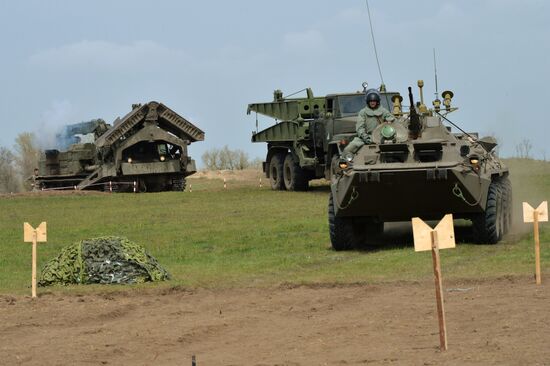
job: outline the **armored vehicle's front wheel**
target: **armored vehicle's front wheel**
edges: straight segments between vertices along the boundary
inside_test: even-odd
[[[308,186],[308,180],[305,172],[295,160],[292,153],[288,153],[285,158],[283,166],[283,171],[284,185],[287,190],[292,191],[303,191],[307,190]]]
[[[489,187],[487,198],[486,208],[484,212],[478,214],[472,218],[473,237],[475,242],[480,243],[494,244],[498,242],[508,230],[511,225],[511,209],[512,205],[511,198],[511,186],[507,178],[492,181]]]
[[[269,175],[271,187],[274,190],[284,190],[285,186],[284,187],[283,168],[283,163],[286,156],[282,153],[275,153],[271,158],[269,162]]]
[[[354,217],[339,217],[335,215],[333,194],[331,193],[329,198],[328,209],[329,230],[330,238],[333,249],[337,251],[348,250],[361,245],[366,234],[366,229],[365,227],[354,222]]]

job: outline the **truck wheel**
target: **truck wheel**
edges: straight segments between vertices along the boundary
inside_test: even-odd
[[[492,181],[489,187],[485,212],[477,214],[472,218],[473,240],[478,243],[495,244],[501,239],[503,230],[502,229],[502,200],[502,192],[500,188],[500,184],[496,181]]]
[[[303,191],[307,190],[308,186],[308,180],[305,172],[299,165],[295,160],[292,153],[288,153],[285,158],[283,166],[283,170],[284,184],[286,189],[290,191]]]
[[[360,244],[364,236],[365,231],[361,225],[355,225],[352,217],[338,217],[335,215],[333,194],[331,193],[329,198],[328,211],[329,231],[331,243],[334,250],[339,251],[352,249]]]
[[[275,153],[271,158],[269,164],[270,182],[272,190],[285,190],[283,175],[283,169],[284,153]]]

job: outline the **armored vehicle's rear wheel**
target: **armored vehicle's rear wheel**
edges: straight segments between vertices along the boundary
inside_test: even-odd
[[[303,170],[295,160],[292,153],[288,153],[285,158],[283,166],[283,175],[285,188],[290,191],[303,191],[307,190],[308,186],[308,181],[306,172]]]
[[[274,190],[284,190],[285,186],[284,187],[283,168],[283,164],[285,156],[283,153],[275,153],[271,158],[269,164],[269,173],[271,188]]]
[[[500,180],[495,180],[490,184],[487,197],[487,202],[485,211],[472,218],[472,224],[474,241],[480,243],[494,244],[498,242],[507,231],[511,223],[511,187],[507,178]]]
[[[348,250],[358,246],[363,243],[366,232],[365,226],[355,222],[353,217],[338,217],[335,215],[333,194],[331,192],[329,199],[328,208],[329,230],[330,238],[333,249],[337,251]]]

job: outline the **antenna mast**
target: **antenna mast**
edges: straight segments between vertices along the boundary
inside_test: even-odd
[[[368,0],[365,0],[366,5],[368,14],[370,28],[373,45],[374,50],[377,64],[380,77],[381,81],[381,84],[380,91],[385,93],[386,92],[386,88],[382,74],[376,45],[371,16]],[[388,94],[384,94],[385,96],[386,102],[388,106],[390,106],[390,102],[388,98]]]
[[[435,87],[436,93],[435,91],[436,100],[440,99],[439,98],[438,93],[438,80],[437,75],[436,58],[436,52],[434,47],[433,51],[434,67],[435,83]]]
[[[382,84],[384,84],[384,82],[382,74],[376,45],[375,40],[372,22],[369,4],[367,0],[365,0],[369,19],[369,22],[371,34],[373,45],[374,50],[378,68],[379,73]]]

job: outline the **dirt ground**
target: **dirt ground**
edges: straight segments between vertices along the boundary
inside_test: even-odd
[[[38,299],[0,295],[0,365],[191,365],[191,357],[196,354],[197,366],[210,365],[550,365],[550,299],[545,285],[536,286],[531,278],[502,278],[477,282],[444,283],[449,350],[440,352],[433,282],[364,284],[341,286],[322,285],[311,287],[282,286],[266,289],[253,288],[225,290],[152,289],[88,295],[61,295],[42,292]]]
[[[224,178],[238,181],[242,181],[257,182],[260,177],[266,180],[264,173],[259,169],[245,169],[243,170],[217,170],[213,171],[209,170],[202,170],[198,171],[194,174],[188,177],[188,179],[198,179],[202,178],[213,179],[222,179]],[[267,184],[267,181],[264,182]]]

